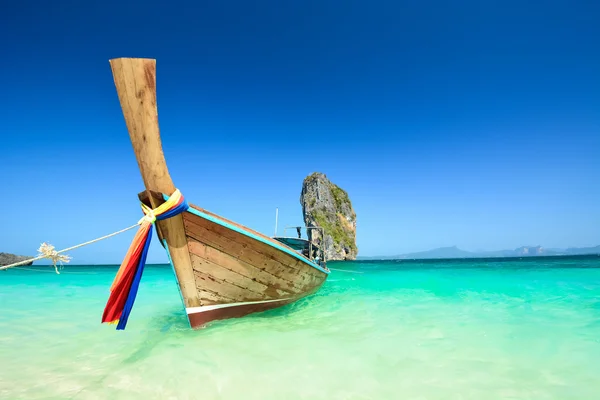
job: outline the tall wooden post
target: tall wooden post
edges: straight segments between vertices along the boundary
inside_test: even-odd
[[[111,68],[124,117],[140,171],[147,191],[153,191],[170,195],[175,191],[175,187],[170,177],[162,149],[158,120],[156,93],[156,60],[152,59],[132,58],[119,58],[110,60]],[[185,234],[182,216],[178,215],[171,218],[157,222],[163,236],[166,240],[168,248],[179,284],[185,307],[196,307],[201,305],[196,285]],[[148,192],[148,196],[153,208],[158,206],[157,200]]]

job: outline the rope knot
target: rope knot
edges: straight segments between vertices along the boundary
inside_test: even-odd
[[[41,244],[38,250],[40,257],[50,259],[53,263],[53,265],[57,274],[60,274],[58,270],[57,263],[61,264],[64,262],[68,263],[72,258],[66,255],[59,254],[60,252],[56,250],[54,246],[45,242]]]
[[[145,208],[143,210],[145,214],[138,222],[139,225],[145,221],[151,224],[154,224],[157,219],[153,209]]]
[[[151,208],[143,203],[140,204],[143,212],[145,214],[138,222],[138,224],[142,224],[143,222],[147,222],[153,224],[158,220],[162,220],[178,214],[183,211],[187,210],[188,206],[184,198],[179,189],[176,189],[172,195],[166,199],[166,201],[154,209]]]

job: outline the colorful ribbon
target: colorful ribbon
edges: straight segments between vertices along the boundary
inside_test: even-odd
[[[124,330],[135,300],[146,260],[148,250],[152,236],[152,228],[156,220],[163,220],[174,216],[188,209],[188,205],[180,191],[176,189],[172,196],[164,203],[154,210],[143,204],[142,209],[145,215],[138,223],[140,227],[136,233],[110,288],[111,292],[102,317],[102,323],[117,324],[117,330]]]

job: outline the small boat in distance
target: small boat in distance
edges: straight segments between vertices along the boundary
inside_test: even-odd
[[[190,204],[186,211],[155,223],[160,241],[166,251],[175,273],[191,328],[198,328],[214,320],[237,317],[286,305],[315,292],[322,286],[329,274],[322,251],[309,243],[292,241],[287,238],[272,238],[194,205]],[[163,153],[159,130],[156,96],[156,59],[119,58],[110,60],[116,88],[131,141],[146,190],[137,195],[146,207],[155,209],[167,200],[177,190],[169,174]]]

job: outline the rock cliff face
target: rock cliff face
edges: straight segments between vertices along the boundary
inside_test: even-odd
[[[327,260],[355,260],[358,252],[356,244],[356,215],[347,193],[336,185],[329,181],[323,173],[314,173],[304,179],[300,200],[302,206],[304,222],[307,227],[320,227],[324,229],[324,239],[317,229],[308,229],[309,238],[324,248]]]
[[[4,253],[0,252],[0,266],[3,266],[11,264],[22,261],[32,257],[13,255],[14,254]],[[23,265],[32,265],[32,262],[28,263]]]

